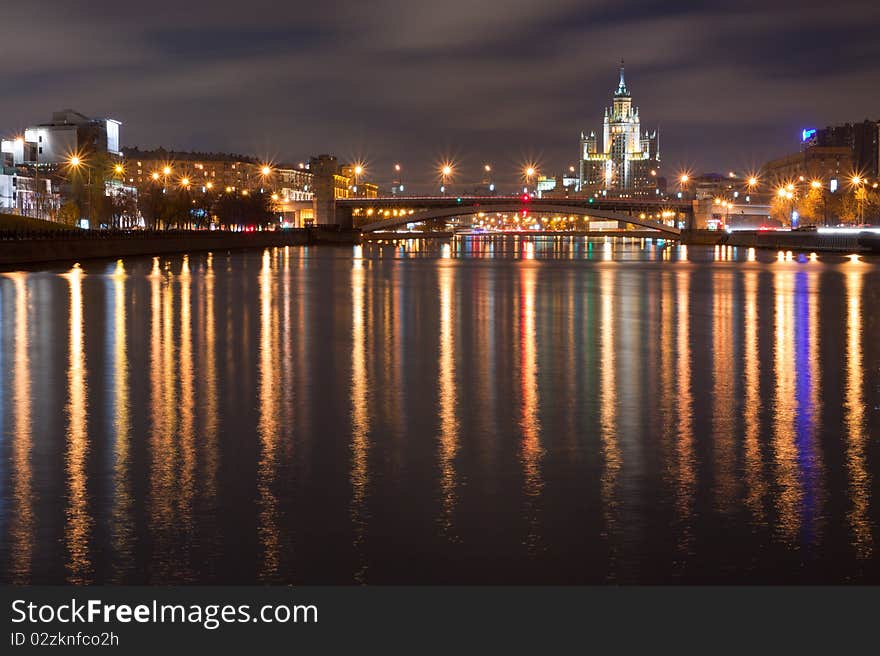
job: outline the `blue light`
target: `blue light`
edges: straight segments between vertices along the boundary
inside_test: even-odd
[[[802,129],[802,142],[806,142],[811,138],[816,135],[817,130],[815,128],[811,129]]]

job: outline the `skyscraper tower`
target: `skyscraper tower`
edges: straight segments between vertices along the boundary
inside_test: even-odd
[[[605,109],[603,128],[603,144],[600,152],[595,132],[581,133],[580,148],[580,190],[587,192],[604,192],[627,196],[655,193],[659,164],[657,131],[641,133],[639,108],[633,106],[630,92],[626,85],[624,62],[620,62],[618,87],[613,93],[612,106]]]

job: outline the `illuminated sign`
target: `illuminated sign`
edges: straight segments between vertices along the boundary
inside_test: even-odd
[[[817,131],[816,129],[802,129],[802,142],[806,142],[812,138],[816,135]]]

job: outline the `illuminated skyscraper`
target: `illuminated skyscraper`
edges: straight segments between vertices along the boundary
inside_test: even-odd
[[[595,132],[581,133],[579,158],[580,164],[579,179],[581,191],[612,193],[616,195],[647,195],[656,193],[660,159],[657,131],[642,133],[640,125],[639,108],[633,106],[631,96],[625,82],[623,61],[621,62],[618,88],[614,91],[612,107],[605,109],[602,151],[599,150],[598,139]]]

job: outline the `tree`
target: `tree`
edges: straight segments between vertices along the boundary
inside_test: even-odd
[[[66,201],[61,207],[58,212],[58,221],[65,225],[72,226],[76,225],[80,217],[80,207],[73,201]]]
[[[134,223],[137,217],[137,204],[133,195],[123,192],[115,193],[108,197],[112,227],[117,228],[124,228],[131,227]]]
[[[232,192],[218,195],[213,207],[213,211],[222,226],[229,228],[250,226],[265,226],[270,223],[273,217],[271,209],[271,195],[264,193]]]
[[[774,195],[771,201],[770,208],[770,217],[784,225],[789,225],[791,221],[792,200],[784,196]]]

